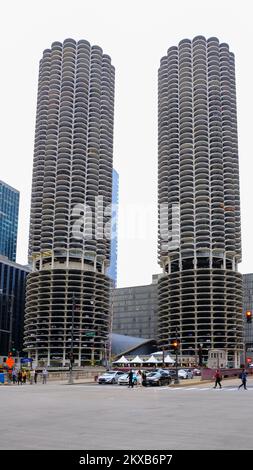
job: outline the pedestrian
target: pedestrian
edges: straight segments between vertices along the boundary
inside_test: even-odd
[[[30,384],[33,384],[35,381],[35,371],[33,368],[30,372]]]
[[[18,373],[18,385],[21,384],[22,386],[23,381],[22,374],[22,370],[19,370]]]
[[[22,375],[22,381],[25,385],[26,384],[27,374],[26,370],[23,370]]]
[[[221,385],[222,375],[219,369],[217,369],[215,374],[214,376],[215,380],[215,384],[214,388],[218,388],[217,387],[218,384],[221,389],[222,387]]]
[[[243,386],[245,391],[246,390],[247,390],[246,384],[247,378],[247,374],[246,369],[242,369],[244,370],[240,373],[239,378],[240,378],[242,382],[240,386],[239,385],[238,390]]]
[[[129,383],[128,388],[131,388],[129,387],[133,388],[134,384],[133,379],[133,372],[134,371],[130,370],[128,380],[129,378]]]
[[[146,375],[145,371],[142,371],[142,386],[146,386]]]
[[[12,372],[12,380],[13,384],[16,384],[17,380],[17,373],[16,369],[13,369]]]
[[[42,383],[45,384],[47,383],[47,380],[48,372],[46,368],[44,368],[42,372]]]
[[[37,370],[35,368],[34,375],[34,383],[37,384],[37,380],[38,374]]]
[[[30,382],[31,378],[30,371],[28,368],[27,373],[27,375],[26,380]]]
[[[137,377],[137,386],[141,387],[142,385],[142,374],[141,370],[138,370],[136,375]]]

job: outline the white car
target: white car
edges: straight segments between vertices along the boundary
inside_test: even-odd
[[[121,376],[125,373],[121,371],[108,371],[98,377],[98,383],[101,384],[109,384],[107,383],[113,384],[117,383],[120,376]]]
[[[188,373],[187,371],[183,369],[179,369],[178,372],[178,378],[185,379],[189,378],[188,377]]]
[[[118,380],[118,385],[128,385],[129,383],[129,373],[125,373],[119,377]],[[134,373],[133,375],[133,383],[136,384],[137,384],[137,377]]]

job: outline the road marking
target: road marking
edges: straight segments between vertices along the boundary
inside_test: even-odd
[[[238,390],[238,386],[225,386],[220,389],[219,388],[215,389],[213,386],[207,387],[201,387],[197,386],[189,387],[175,387],[163,386],[157,387],[152,386],[148,387],[133,387],[134,393],[138,390],[154,390],[157,392],[168,391],[170,394],[179,390],[182,392],[185,391],[190,391],[194,393],[196,391],[206,392],[209,391],[214,393],[237,392],[243,393],[246,390],[242,389]],[[51,383],[50,385],[54,386],[64,385],[63,389],[69,392],[71,387],[72,390],[79,389],[88,389],[98,391],[104,390],[113,391],[120,390],[124,390],[128,393],[132,393],[130,388],[128,386],[124,386],[112,385],[108,384],[104,386],[92,383],[90,384],[74,384],[72,385],[68,384]],[[40,393],[45,389],[46,391],[48,388],[41,384],[31,387],[27,383],[27,386],[15,386],[11,385],[4,387],[0,387],[0,395],[1,393],[1,388],[10,391],[10,389],[14,391],[13,394],[18,389],[29,391],[36,390]],[[253,386],[247,388],[247,391],[253,391]],[[54,391],[53,387],[49,387],[49,390]],[[146,393],[152,393],[150,392],[143,392]],[[123,391],[118,393],[124,393]],[[67,384],[69,387],[66,387]]]

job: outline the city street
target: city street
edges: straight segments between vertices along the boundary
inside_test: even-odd
[[[252,423],[253,379],[248,380],[248,390],[237,389],[240,379],[223,381],[223,388],[214,390],[212,384],[191,385],[179,388],[175,387],[141,388],[128,389],[128,387],[115,385],[82,384],[70,385],[55,383],[17,386],[7,385],[0,386],[1,419],[0,424],[1,440],[0,449],[123,449],[167,449],[252,449]]]

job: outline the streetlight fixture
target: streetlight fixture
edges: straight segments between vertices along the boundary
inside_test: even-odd
[[[198,364],[201,368],[203,365],[203,343],[201,343],[199,344],[198,353]]]
[[[176,373],[175,377],[174,384],[179,384],[180,382],[179,383],[178,372],[178,351],[179,347],[178,336],[178,330],[176,326],[176,346],[175,350],[176,356],[176,367],[175,371]]]
[[[71,330],[71,347],[69,357],[70,362],[69,369],[69,379],[68,384],[72,384],[74,383],[73,378],[73,361],[74,363],[73,350],[74,332],[74,320],[75,302],[75,296],[73,293],[72,300],[72,311]]]

